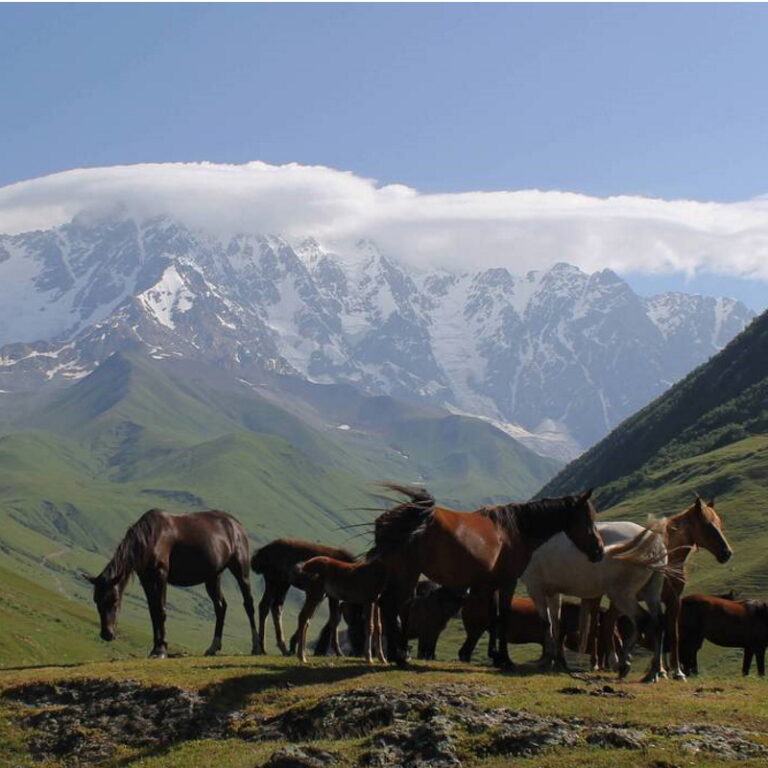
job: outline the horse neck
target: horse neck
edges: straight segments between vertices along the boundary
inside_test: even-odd
[[[122,588],[127,582],[132,572],[140,570],[146,558],[147,541],[142,541],[137,529],[137,525],[131,527],[118,545],[111,559],[105,568],[103,574],[109,580],[116,579]]]
[[[670,565],[679,565],[685,562],[696,544],[691,528],[691,524],[686,511],[667,520],[665,526],[665,542],[668,553],[668,558]]]
[[[558,533],[563,532],[568,521],[567,510],[565,506],[560,506],[551,501],[525,503],[523,504],[509,504],[506,508],[514,519],[515,525],[522,541],[537,546]]]

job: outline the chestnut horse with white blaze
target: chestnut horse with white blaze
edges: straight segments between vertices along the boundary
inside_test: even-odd
[[[258,652],[259,648],[249,576],[249,560],[250,552],[248,536],[241,524],[232,516],[222,511],[210,510],[187,514],[172,515],[162,510],[152,509],[145,513],[126,533],[108,564],[97,577],[85,576],[94,586],[93,598],[100,615],[102,640],[114,640],[117,617],[125,588],[132,574],[137,575],[146,595],[152,623],[154,640],[150,657],[163,658],[168,654],[165,631],[167,585],[190,586],[204,584],[213,603],[216,619],[214,638],[205,655],[215,655],[221,648],[223,628],[227,605],[221,590],[221,574],[228,569],[235,578],[241,591],[252,634],[252,653]]]
[[[390,658],[400,664],[406,664],[407,649],[403,628],[407,627],[410,605],[420,573],[441,585],[455,589],[476,588],[485,589],[490,596],[498,590],[498,603],[494,602],[493,615],[498,627],[499,649],[496,660],[497,666],[511,667],[506,638],[510,604],[517,582],[537,547],[559,532],[564,532],[586,558],[598,562],[603,556],[603,542],[595,526],[596,512],[590,501],[591,490],[575,496],[482,508],[473,512],[459,512],[437,506],[433,497],[423,489],[389,484],[384,486],[406,496],[410,499],[381,514],[375,521],[375,545],[369,556],[386,561],[390,576],[390,583],[381,601]]]

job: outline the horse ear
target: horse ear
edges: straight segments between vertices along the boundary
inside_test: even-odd
[[[715,497],[713,497],[707,502],[707,506],[711,508],[714,508],[715,506]]]
[[[98,577],[93,576],[85,572],[80,572],[80,578],[93,585],[97,582]]]
[[[696,491],[695,496],[694,506],[696,509],[696,511],[701,511],[703,502],[699,494]]]
[[[594,488],[589,488],[589,489],[582,493],[579,499],[580,502],[583,503],[587,502],[591,497],[593,492]]]

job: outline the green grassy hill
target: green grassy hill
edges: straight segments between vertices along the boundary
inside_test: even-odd
[[[77,571],[99,572],[127,527],[152,506],[173,509],[223,508],[239,517],[257,546],[283,534],[343,544],[358,552],[367,546],[366,528],[352,527],[372,520],[373,484],[384,479],[425,483],[440,497],[457,506],[475,507],[494,500],[527,498],[557,467],[484,422],[386,398],[370,398],[309,384],[291,394],[234,380],[225,373],[179,361],[159,361],[136,354],[113,356],[88,377],[15,414],[6,412],[0,439],[0,569],[68,598],[91,617],[93,638],[98,629],[87,586]],[[169,636],[175,649],[199,651],[209,642],[213,617],[203,588],[169,591]],[[141,590],[133,583],[120,621],[129,633],[148,639],[149,623]],[[225,578],[230,607],[226,636],[230,648],[246,647],[248,635],[238,596]],[[0,665],[43,657],[11,643],[0,645]],[[56,640],[61,628],[41,616],[41,623],[51,631],[50,662],[60,658]],[[6,595],[6,580],[0,577],[0,598]],[[94,658],[84,644],[82,658]],[[129,642],[121,652],[136,651]]]
[[[765,545],[767,527],[765,511],[768,494],[768,312],[757,319],[725,349],[640,412],[625,421],[604,440],[558,474],[538,494],[555,495],[577,488],[597,486],[597,504],[608,518],[642,520],[647,514],[670,515],[689,506],[695,492],[717,499],[716,506],[736,554],[726,567],[718,566],[710,556],[701,552],[693,560],[690,590],[715,591],[732,587],[745,596],[768,597],[768,550]]]

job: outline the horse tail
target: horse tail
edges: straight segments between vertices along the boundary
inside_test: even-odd
[[[266,545],[261,547],[255,551],[251,559],[251,568],[254,573],[258,574],[262,574],[269,568],[269,544]]]
[[[381,486],[409,498],[405,501],[379,515],[375,521],[374,546],[369,554],[369,558],[388,555],[411,543],[424,528],[433,515],[436,503],[434,498],[426,489],[384,482]]]
[[[663,543],[665,520],[656,518],[650,518],[645,528],[634,537],[622,543],[610,545],[604,549],[604,556],[610,558],[627,562],[661,574],[671,579],[679,579],[683,577],[681,567],[670,566],[668,562],[668,552]]]

